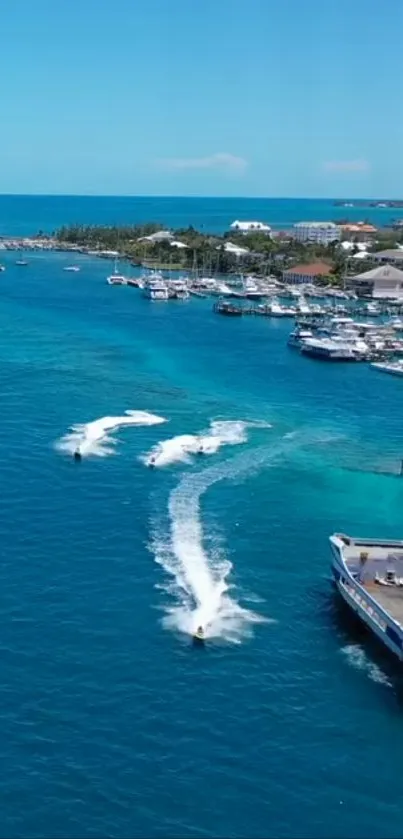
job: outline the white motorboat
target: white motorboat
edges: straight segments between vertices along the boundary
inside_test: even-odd
[[[154,272],[149,275],[145,282],[143,289],[143,295],[148,299],[155,301],[165,301],[169,299],[169,294],[168,287],[164,280],[162,275],[158,272]]]
[[[403,360],[393,362],[382,362],[372,363],[370,366],[382,372],[391,374],[392,375],[400,377],[403,377]]]
[[[263,294],[256,281],[252,276],[247,276],[243,281],[243,293],[246,298],[251,299],[261,299]]]
[[[75,265],[71,265],[73,266],[66,266],[62,269],[67,272],[76,273],[80,271],[80,267]]]
[[[107,283],[111,285],[127,285],[127,278],[118,271],[118,264],[116,258],[115,260],[114,273],[107,277]]]
[[[340,340],[336,340],[329,338],[312,337],[302,340],[300,345],[301,353],[313,357],[333,361],[354,361],[358,360],[358,354],[354,346],[347,342]]]
[[[189,292],[187,282],[188,282],[186,277],[170,280],[168,286],[169,292],[171,296],[175,299],[188,299],[190,295]]]
[[[273,298],[271,302],[268,307],[271,315],[275,317],[294,317],[296,314],[296,309],[293,307],[287,307],[280,304],[277,298]]]
[[[310,329],[299,326],[296,327],[290,334],[287,342],[288,346],[292,347],[301,348],[301,342],[314,337],[314,333]]]

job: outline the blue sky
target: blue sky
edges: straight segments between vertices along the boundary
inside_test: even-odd
[[[401,107],[403,0],[251,0],[24,0],[10,0],[2,5],[0,65],[1,81],[0,192],[102,194],[403,197],[403,116]]]

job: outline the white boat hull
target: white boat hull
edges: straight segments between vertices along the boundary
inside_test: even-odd
[[[403,662],[403,628],[398,625],[379,604],[353,577],[343,559],[342,553],[333,541],[334,537],[330,539],[332,554],[332,573],[337,589],[344,601],[360,619],[399,660]]]

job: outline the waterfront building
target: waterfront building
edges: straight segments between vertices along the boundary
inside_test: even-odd
[[[334,222],[299,222],[293,226],[293,235],[296,240],[300,242],[313,243],[326,245],[339,240],[341,236],[341,230]]]
[[[243,221],[235,220],[230,226],[231,229],[235,231],[241,232],[245,234],[253,232],[262,232],[271,235],[271,228],[268,224],[258,221]]]
[[[398,248],[394,249],[389,249],[381,251],[371,254],[371,259],[376,262],[386,264],[399,266],[403,267],[403,249]]]
[[[345,280],[346,289],[352,290],[359,296],[370,296],[376,298],[384,298],[403,299],[403,271],[390,264],[386,264],[352,277],[347,277]]]
[[[329,264],[322,262],[317,262],[309,264],[299,264],[282,272],[283,282],[289,285],[292,284],[315,284],[315,281],[324,277],[328,277],[330,275],[331,267]]]

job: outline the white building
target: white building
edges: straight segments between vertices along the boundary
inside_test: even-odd
[[[245,248],[238,246],[231,242],[225,242],[224,247],[225,252],[226,252],[238,257],[244,256],[250,252],[248,248]],[[215,249],[220,250],[221,246],[219,246]]]
[[[247,234],[253,232],[262,232],[271,235],[271,227],[263,222],[257,221],[243,221],[235,220],[230,226],[231,229],[237,231]]]
[[[403,300],[403,271],[392,265],[386,264],[361,274],[351,277],[346,277],[345,283],[346,288],[354,290],[360,296],[371,296],[375,298],[390,298]]]
[[[170,242],[174,237],[172,233],[166,230],[161,230],[147,236],[142,237],[137,240],[140,241],[147,241],[153,243]]]
[[[326,245],[339,240],[341,235],[340,229],[334,222],[300,222],[294,225],[293,232],[294,238],[300,242],[314,243]]]

